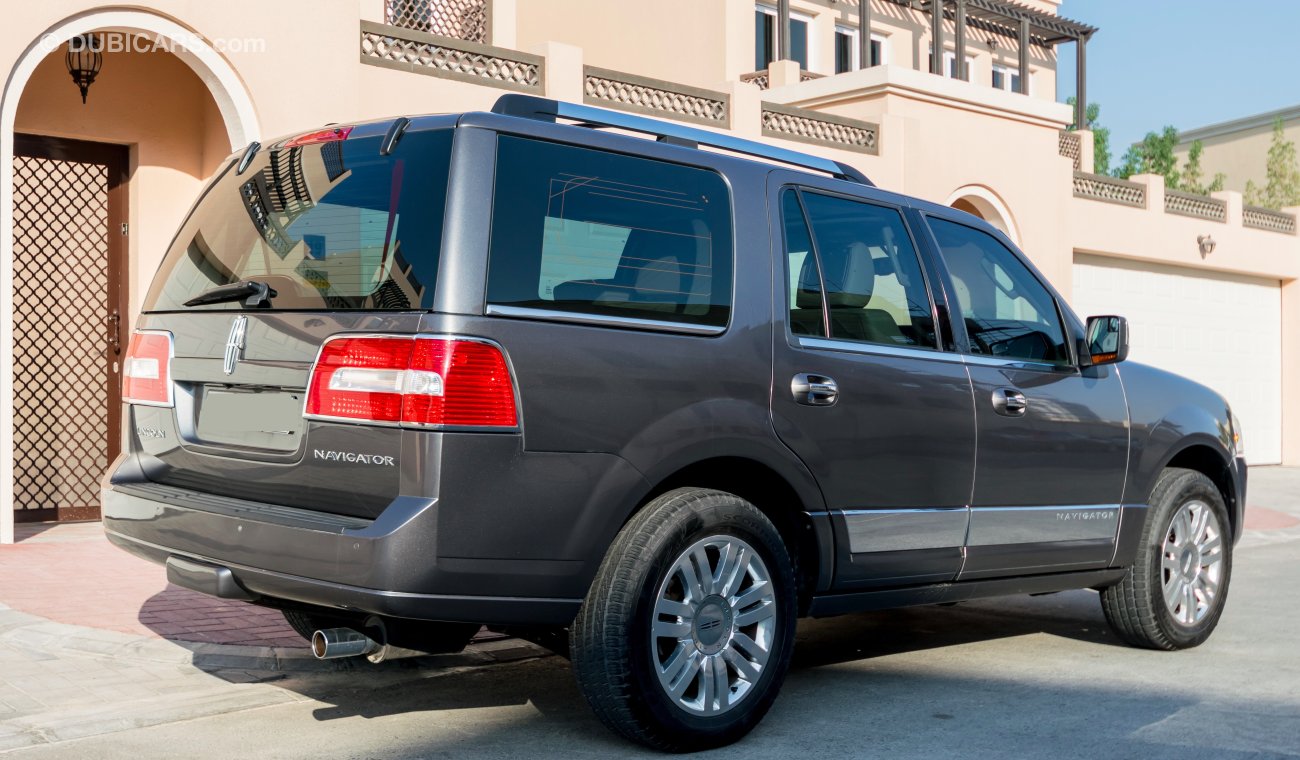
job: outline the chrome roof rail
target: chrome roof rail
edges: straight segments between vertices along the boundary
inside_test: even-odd
[[[608,127],[638,132],[656,137],[659,141],[687,147],[703,146],[764,159],[829,174],[835,177],[869,186],[875,186],[862,172],[844,163],[729,135],[680,125],[665,121],[602,108],[518,94],[507,94],[499,97],[492,109],[493,113],[537,120],[552,121],[559,119],[571,120],[595,127]]]

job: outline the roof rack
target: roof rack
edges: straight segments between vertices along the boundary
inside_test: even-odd
[[[656,137],[658,141],[686,147],[704,146],[827,173],[835,177],[869,186],[875,186],[863,173],[845,163],[719,133],[679,125],[657,119],[634,115],[608,109],[518,94],[507,94],[499,97],[492,109],[492,113],[552,122],[558,119],[574,120],[595,127],[608,127],[638,132]]]

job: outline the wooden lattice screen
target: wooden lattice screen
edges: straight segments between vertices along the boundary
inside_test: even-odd
[[[115,451],[118,397],[113,369],[121,349],[114,315],[118,311],[115,264],[110,236],[117,215],[108,202],[114,165],[33,155],[14,156],[14,294],[15,502],[19,519],[76,519],[98,516],[98,485]]]

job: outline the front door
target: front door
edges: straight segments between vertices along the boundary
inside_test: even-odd
[[[961,567],[975,459],[975,431],[970,384],[959,354],[943,350],[927,277],[903,211],[885,196],[849,197],[816,187],[818,182],[801,175],[800,186],[783,184],[777,172],[769,199],[783,244],[775,262],[779,322],[775,331],[772,415],[777,433],[813,472],[822,489],[837,533],[837,588],[916,584],[954,580]]]
[[[99,481],[118,452],[120,366],[127,301],[125,260],[127,148],[122,146],[17,134],[14,154],[14,427],[15,517],[17,521],[98,519]]]
[[[966,558],[960,580],[1107,567],[1113,555],[1128,458],[1128,414],[1123,389],[1115,366],[1078,368],[1071,345],[1075,331],[1066,320],[1068,311],[1008,246],[990,233],[960,221],[929,216],[929,222],[949,275],[953,306],[964,326],[968,345],[967,363],[973,385],[978,435],[978,454]]]

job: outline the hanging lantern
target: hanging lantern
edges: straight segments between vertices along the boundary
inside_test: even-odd
[[[82,100],[85,105],[89,87],[94,81],[101,68],[102,62],[101,46],[92,34],[86,34],[71,38],[68,43],[68,51],[66,55],[66,64],[69,73],[81,92]]]

